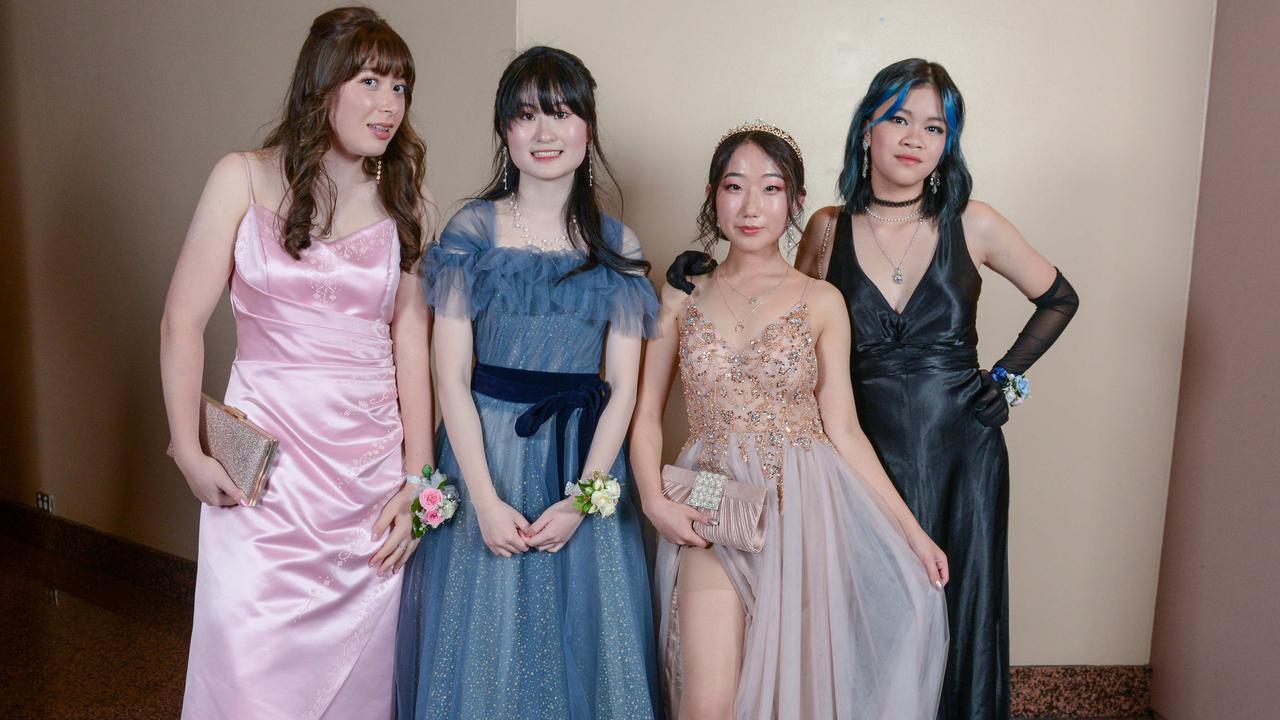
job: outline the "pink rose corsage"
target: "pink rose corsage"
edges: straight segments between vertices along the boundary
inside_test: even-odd
[[[435,469],[430,465],[425,465],[422,470],[421,490],[414,499],[411,508],[413,516],[412,525],[412,533],[415,538],[420,538],[429,531],[438,527],[452,518],[458,509],[460,502],[459,496],[455,488],[447,483],[447,475]]]

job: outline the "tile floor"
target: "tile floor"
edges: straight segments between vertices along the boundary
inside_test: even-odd
[[[158,595],[125,582],[86,570],[72,561],[0,535],[0,718],[7,720],[143,720],[179,718],[192,610],[188,603]]]

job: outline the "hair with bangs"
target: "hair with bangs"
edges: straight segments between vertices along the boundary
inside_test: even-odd
[[[262,149],[278,149],[287,190],[281,202],[283,248],[295,259],[300,259],[300,251],[309,248],[317,214],[325,218],[318,231],[323,235],[330,234],[338,189],[323,167],[322,158],[333,145],[333,131],[328,119],[340,87],[367,67],[375,72],[404,80],[406,114],[382,156],[382,178],[377,190],[383,205],[396,224],[401,248],[401,269],[410,272],[421,254],[426,232],[423,226],[426,147],[407,118],[415,75],[413,59],[406,43],[375,11],[365,7],[343,7],[317,16],[298,56],[280,122],[269,134]],[[375,175],[379,157],[365,157],[362,168],[370,176]],[[324,202],[328,212],[318,213],[317,202]]]
[[[719,188],[734,152],[744,145],[752,144],[760,148],[779,168],[784,183],[788,210],[788,226],[801,232],[799,207],[801,196],[806,192],[804,186],[805,178],[803,160],[785,140],[771,133],[758,130],[736,132],[726,137],[714,150],[709,168],[708,183],[710,187],[697,218],[698,237],[696,241],[702,243],[705,251],[710,254],[713,244],[725,237],[719,226],[716,205]]]
[[[862,136],[875,125],[891,119],[901,108],[911,90],[923,86],[933,87],[939,94],[947,130],[944,148],[936,170],[939,175],[940,187],[937,193],[926,190],[921,207],[923,217],[934,219],[942,226],[959,218],[966,206],[972,189],[972,180],[959,143],[966,113],[963,98],[943,65],[913,57],[892,64],[878,72],[854,113],[847,135],[844,164],[838,180],[838,189],[848,212],[855,214],[866,212],[872,197],[870,177],[862,178],[861,171],[865,153],[862,147]],[[891,102],[890,108],[876,117],[875,110],[887,102]]]
[[[511,61],[501,76],[495,98],[493,124],[496,141],[492,178],[476,197],[485,200],[499,200],[514,194],[519,186],[521,173],[505,150],[507,130],[531,104],[546,114],[553,114],[561,105],[586,122],[589,132],[587,158],[575,171],[573,184],[565,210],[565,227],[569,228],[572,242],[588,253],[585,261],[564,276],[560,280],[602,265],[619,272],[645,275],[651,266],[643,260],[628,258],[607,242],[603,233],[602,196],[611,197],[621,206],[621,193],[601,145],[595,100],[596,83],[590,72],[578,57],[566,51],[546,46],[535,46],[524,51]]]

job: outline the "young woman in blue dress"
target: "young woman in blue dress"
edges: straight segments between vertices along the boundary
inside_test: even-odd
[[[599,140],[593,78],[580,59],[562,50],[535,46],[514,59],[501,77],[495,102],[494,127],[498,147],[493,181],[452,218],[428,256],[424,285],[428,302],[436,311],[434,348],[443,421],[439,469],[456,482],[463,504],[453,521],[427,533],[422,547],[406,567],[397,656],[397,707],[401,718],[514,718],[570,720],[655,717],[658,700],[651,600],[637,507],[621,450],[634,407],[642,338],[655,328],[658,305],[635,234],[600,209],[601,188],[612,184]],[[583,515],[565,487],[600,471],[622,483],[616,513]]]

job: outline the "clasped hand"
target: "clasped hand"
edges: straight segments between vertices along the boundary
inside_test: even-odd
[[[490,551],[501,557],[511,557],[532,549],[555,553],[565,546],[582,521],[584,515],[574,508],[570,498],[563,499],[547,508],[532,524],[523,515],[511,506],[495,497],[488,502],[476,505],[476,512],[483,540]]]

